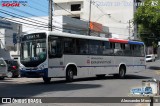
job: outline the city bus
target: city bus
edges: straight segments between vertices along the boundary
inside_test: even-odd
[[[49,83],[51,80],[51,78],[66,78],[67,81],[73,81],[74,78],[84,77],[97,76],[103,76],[111,74],[115,75],[117,74],[120,78],[124,78],[127,73],[133,73],[141,70],[145,70],[146,65],[145,64],[145,55],[144,44],[143,42],[126,40],[99,37],[74,34],[48,31],[46,32],[33,33],[24,35],[21,39],[20,66],[21,77],[38,78],[43,78],[44,83]]]

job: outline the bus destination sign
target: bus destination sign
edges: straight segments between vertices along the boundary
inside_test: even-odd
[[[37,34],[33,34],[25,35],[22,39],[22,41],[31,40],[37,39],[41,39],[46,38],[46,34],[44,33],[35,33]]]

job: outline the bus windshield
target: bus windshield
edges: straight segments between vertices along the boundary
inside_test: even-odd
[[[21,63],[27,67],[27,66],[34,67],[35,67],[46,60],[47,55],[46,44],[46,39],[33,39],[35,40],[30,40],[22,41],[21,46]]]

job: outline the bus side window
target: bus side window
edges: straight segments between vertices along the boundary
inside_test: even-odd
[[[132,52],[131,45],[127,44],[125,44],[124,55],[127,56],[132,56]]]
[[[89,51],[87,50],[89,49],[88,46],[88,40],[81,39],[77,39],[76,43],[77,49],[77,54],[88,54]]]
[[[121,47],[121,44],[119,43],[115,43],[114,53],[116,56],[120,56],[124,55],[123,50]]]
[[[144,56],[145,55],[144,50],[144,46],[142,45],[134,45],[134,51],[133,49],[134,56]]]
[[[58,58],[62,57],[62,52],[61,39],[57,37],[52,37],[54,38],[49,38],[49,43],[48,44],[49,48],[48,46],[49,54],[49,58],[56,58],[54,57]]]
[[[57,42],[58,41],[54,40],[51,42],[51,54],[55,55],[56,54],[56,50]]]
[[[101,41],[92,40],[91,39],[89,43],[90,47],[89,48],[90,54],[96,55],[100,54],[98,53],[100,42]]]
[[[114,51],[113,53],[113,47],[112,49],[113,43],[111,43],[107,41],[104,42],[104,47],[103,54],[106,55],[113,55]]]
[[[63,39],[64,41],[64,53],[69,54],[75,54],[76,51],[74,50],[76,49],[75,46],[75,39],[71,38],[65,38]]]

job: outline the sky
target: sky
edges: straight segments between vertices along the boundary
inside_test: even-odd
[[[8,12],[6,11],[14,13],[20,15],[21,15],[25,17],[37,17],[44,16],[48,16],[48,0],[0,0],[0,8],[2,12],[2,10],[6,12],[4,13]],[[15,2],[13,1],[20,2],[21,2],[19,7],[3,7],[2,4],[7,2],[7,1],[11,3]],[[10,16],[5,14],[1,12],[0,11],[0,16],[3,17],[8,17]],[[24,6],[25,5],[27,6]]]

